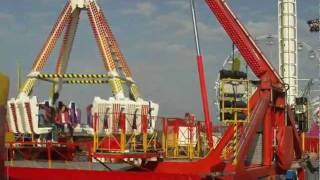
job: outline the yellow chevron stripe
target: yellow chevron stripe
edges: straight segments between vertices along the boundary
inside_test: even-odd
[[[106,74],[77,74],[71,73],[69,74],[40,74],[36,77],[39,78],[96,78],[94,79],[101,78],[112,78]],[[118,77],[113,77],[116,78]]]

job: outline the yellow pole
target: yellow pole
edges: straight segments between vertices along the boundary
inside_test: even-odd
[[[136,135],[134,130],[133,132],[131,140],[132,144],[131,150],[136,151]]]
[[[173,139],[174,143],[173,141],[174,149],[174,157],[175,159],[178,155],[178,135],[175,131],[174,134],[174,138]]]
[[[124,154],[126,141],[125,134],[121,129],[120,140],[120,150],[122,154],[123,152]]]
[[[192,143],[189,139],[189,159],[191,159],[192,161],[193,157],[193,148]]]
[[[93,152],[96,152],[96,132],[94,132],[93,139]]]
[[[0,75],[0,104],[1,106],[5,106],[6,105],[9,92],[9,78],[3,74],[1,72]]]
[[[154,132],[153,139],[153,147],[155,151],[157,147],[156,144],[157,146],[157,135],[158,137],[157,132]]]
[[[167,147],[166,142],[167,144],[166,140],[167,142],[166,137],[166,136],[164,132],[162,132],[162,148],[164,155],[165,158],[167,155]]]
[[[32,142],[35,142],[34,134],[32,132],[31,136]]]
[[[143,150],[145,154],[147,151],[148,142],[147,141],[147,133],[145,132],[143,132]]]
[[[193,148],[193,140],[192,142],[193,138],[192,140],[193,136],[193,131],[192,127],[189,127],[190,129],[188,133],[189,133],[189,159],[193,160],[191,159],[193,159],[193,153],[194,155]]]
[[[197,154],[199,158],[201,155],[201,134],[198,138],[198,142],[196,143],[198,143],[197,148],[197,152],[198,150]],[[200,131],[200,129],[197,130]]]
[[[21,73],[22,75],[21,70],[21,64],[18,64],[17,71],[18,81],[17,92],[20,93],[22,88],[22,82]]]

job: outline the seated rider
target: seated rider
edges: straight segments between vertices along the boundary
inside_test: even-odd
[[[43,113],[39,113],[39,127],[47,127],[51,126],[52,122],[53,124],[54,115],[55,113],[54,108],[50,107],[48,100],[47,102],[46,100],[45,104],[40,104],[39,107],[40,112],[41,112]]]
[[[58,113],[56,115],[55,119],[55,123],[58,128],[62,130],[62,132],[65,132],[65,125],[68,128],[70,133],[71,137],[73,136],[73,128],[71,123],[70,118],[69,112],[66,106],[61,102],[59,102],[58,105]]]

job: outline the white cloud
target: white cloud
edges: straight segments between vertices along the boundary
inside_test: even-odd
[[[259,36],[269,34],[276,34],[277,32],[277,21],[273,21],[255,22],[250,21],[246,23],[245,26],[252,36]]]
[[[173,37],[178,39],[189,38],[187,39],[192,38],[193,34],[193,29],[191,17],[185,16],[181,16],[182,13],[170,13],[168,14],[160,15],[155,18],[154,21],[151,22],[153,26],[155,26],[164,31],[170,31],[174,32]],[[200,37],[200,39],[201,39],[205,40],[203,41],[209,41],[211,42],[215,40],[218,41],[225,40],[226,35],[222,27],[218,26],[215,26],[215,24],[207,24],[203,22],[199,19],[197,23]]]
[[[134,8],[130,9],[123,10],[122,13],[126,15],[136,15],[149,16],[153,14],[155,12],[156,8],[152,3],[148,2],[140,2],[142,3],[137,3]]]
[[[169,6],[173,6],[177,8],[185,9],[189,9],[190,7],[190,5],[188,1],[186,0],[182,0],[178,1],[168,1],[165,3]]]

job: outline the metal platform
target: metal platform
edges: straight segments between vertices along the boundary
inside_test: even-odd
[[[13,162],[7,161],[5,162],[5,166],[9,167],[17,167],[40,168],[61,169],[85,170],[109,171],[111,170],[124,171],[132,167],[131,165],[123,163],[106,163],[105,165],[109,167],[110,169],[106,168],[105,166],[100,163],[90,162],[70,162],[63,161],[59,162],[55,161],[50,162],[42,161],[32,161],[23,160],[19,161],[11,161]]]

